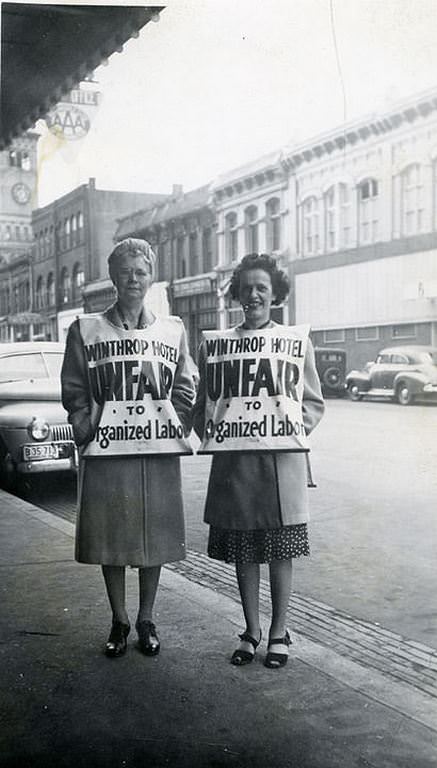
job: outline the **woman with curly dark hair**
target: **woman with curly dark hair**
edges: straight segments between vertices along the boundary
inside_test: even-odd
[[[213,457],[205,509],[205,520],[210,526],[208,554],[211,558],[236,563],[236,573],[246,625],[245,631],[239,636],[241,642],[231,657],[231,663],[240,666],[251,663],[261,639],[259,608],[260,563],[267,563],[269,568],[272,610],[265,666],[272,668],[284,666],[288,659],[288,650],[291,640],[286,624],[287,609],[291,592],[293,558],[309,554],[307,523],[308,518],[306,457],[303,452],[293,452],[289,450],[279,452],[259,450],[216,452]],[[246,255],[232,274],[230,289],[231,297],[240,301],[244,314],[244,323],[235,329],[243,334],[248,331],[251,337],[263,329],[282,328],[271,320],[271,306],[282,303],[289,291],[288,278],[271,256],[264,254]],[[308,342],[303,367],[304,374],[302,412],[305,433],[309,434],[321,418],[324,407],[312,347]],[[204,436],[207,393],[206,370],[206,350],[203,341],[199,356],[200,383],[194,411],[194,428],[200,437]]]

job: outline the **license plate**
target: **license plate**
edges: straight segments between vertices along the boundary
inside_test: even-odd
[[[25,461],[37,460],[52,459],[57,459],[59,455],[58,446],[53,444],[47,444],[39,445],[33,444],[35,445],[23,445],[23,456]]]

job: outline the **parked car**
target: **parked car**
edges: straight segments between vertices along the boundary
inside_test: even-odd
[[[12,489],[20,477],[37,473],[65,471],[77,471],[77,456],[71,426],[67,421],[67,415],[61,403],[60,373],[64,351],[64,344],[51,342],[0,343],[0,484],[5,488]]]
[[[345,392],[346,362],[346,352],[342,349],[323,347],[315,347],[315,354],[316,366],[320,379],[323,395],[342,396]]]
[[[415,400],[437,400],[437,347],[423,345],[400,346],[383,349],[378,354],[375,361],[367,363],[362,371],[353,370],[346,377],[347,390],[350,397],[353,401],[358,401],[363,397],[392,398],[402,405],[409,405]]]

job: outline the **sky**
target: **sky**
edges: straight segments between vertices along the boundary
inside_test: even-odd
[[[103,98],[85,140],[58,144],[41,123],[38,196],[40,207],[95,176],[98,188],[168,193],[174,184],[183,184],[185,192],[207,183],[224,172],[281,147],[303,141],[348,121],[389,108],[390,103],[437,85],[437,0],[233,0],[169,0],[157,23],[150,22],[122,50],[94,72]]]

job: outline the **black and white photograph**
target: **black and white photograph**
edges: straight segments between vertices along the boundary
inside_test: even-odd
[[[92,0],[53,3],[0,1],[0,768],[437,768],[437,0],[168,0],[167,4]]]

